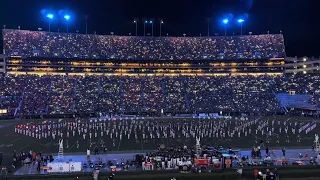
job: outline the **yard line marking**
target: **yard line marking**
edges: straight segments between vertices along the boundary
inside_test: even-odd
[[[75,142],[72,146],[70,146],[66,152],[68,152],[76,145],[77,141],[80,141],[82,139],[80,138],[76,141]]]
[[[96,144],[97,148],[98,146],[101,141],[103,137],[102,135]]]
[[[11,142],[11,144],[12,144],[17,141],[23,138],[24,137],[21,137]]]
[[[27,147],[31,145],[29,144],[20,149],[15,152],[21,152],[21,150],[25,149]]]
[[[120,140],[118,146],[117,151],[119,151],[120,145],[122,140]]]
[[[45,148],[41,150],[43,151],[39,151],[43,153],[46,149],[51,148],[52,148],[53,145],[54,147],[55,142],[57,142],[59,141],[55,141],[53,138],[50,142],[50,143],[52,146],[45,147]]]

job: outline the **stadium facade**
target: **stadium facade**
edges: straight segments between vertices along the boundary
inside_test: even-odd
[[[300,58],[294,57],[288,57],[285,59],[285,63],[286,62],[284,66],[285,70],[285,73],[291,74],[300,73],[306,74],[309,73],[320,73],[320,58],[313,58],[315,57],[310,58],[304,57]]]
[[[5,68],[6,70],[5,63],[5,55],[4,54],[0,54],[0,73],[5,73]]]

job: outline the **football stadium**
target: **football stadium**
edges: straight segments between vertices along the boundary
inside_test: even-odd
[[[154,179],[155,174],[163,179],[175,177],[185,179],[204,178],[213,178],[236,179],[245,176],[253,177],[253,171],[256,167],[283,168],[283,172],[295,177],[297,165],[301,177],[308,177],[307,173],[319,173],[314,170],[320,162],[319,145],[320,83],[319,67],[320,61],[315,59],[286,57],[283,34],[198,37],[152,37],[104,35],[3,29],[4,54],[2,55],[0,79],[0,147],[2,168],[1,175],[6,174],[7,178],[46,179],[54,178],[65,179],[86,179],[97,174],[110,179]],[[181,172],[198,172],[182,176]],[[136,176],[139,172],[147,177]],[[268,177],[273,175],[267,170]],[[174,174],[166,176],[166,172]],[[265,174],[259,172],[262,178]],[[70,175],[58,176],[65,173]]]

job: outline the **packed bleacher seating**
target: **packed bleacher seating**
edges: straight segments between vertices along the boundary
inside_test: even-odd
[[[63,78],[56,77],[52,77],[51,84],[51,94],[49,98],[50,100],[49,113],[52,114],[57,114],[72,113],[74,108],[74,100],[73,102],[75,91],[74,93],[75,85],[75,79],[71,78],[72,77],[68,78],[61,77]]]
[[[23,114],[28,114],[28,115],[45,113],[47,110],[49,97],[51,79],[48,77],[29,76],[25,78],[26,81],[24,82],[22,87],[26,87],[22,90],[23,94],[22,98],[23,96],[22,110]]]
[[[105,112],[110,113],[119,111],[121,108],[121,88],[122,86],[118,79],[113,77],[101,77],[99,83],[100,81],[100,97],[98,98],[98,102],[99,108],[98,106],[100,112],[104,111]]]
[[[112,36],[72,34],[36,31],[16,30],[11,30],[7,29],[3,31],[4,37],[4,45],[7,55],[11,56],[34,57],[61,58],[102,59],[109,59],[128,60],[132,59],[139,60],[199,60],[208,59],[206,60],[228,59],[267,59],[272,58],[285,57],[284,40],[281,34],[273,35],[269,34],[265,35],[233,36],[199,37],[146,37],[124,36]]]
[[[176,114],[185,113],[199,113],[240,112],[266,114],[283,112],[284,108],[276,97],[275,93],[288,93],[289,90],[294,90],[298,93],[307,93],[313,96],[309,103],[319,107],[319,99],[320,76],[316,74],[310,75],[270,76],[255,76],[201,77],[155,77],[142,76],[138,77],[118,76],[101,77],[99,76],[47,76],[21,75],[17,76],[9,75],[2,75],[0,83],[0,109],[9,109],[12,116],[15,111],[24,115],[38,114],[51,114],[90,113],[102,112],[105,113],[158,113],[162,111]]]

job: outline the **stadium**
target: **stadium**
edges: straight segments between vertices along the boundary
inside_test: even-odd
[[[4,54],[0,63],[0,118],[5,120],[0,125],[1,130],[0,149],[4,157],[3,164],[11,164],[12,151],[25,153],[30,152],[52,153],[59,158],[65,154],[66,158],[76,159],[85,155],[87,150],[104,152],[114,159],[130,159],[136,154],[150,152],[161,149],[178,149],[182,147],[194,148],[197,139],[201,137],[201,145],[239,148],[244,149],[243,155],[251,156],[250,151],[244,150],[263,143],[265,147],[276,150],[275,156],[281,156],[281,149],[287,148],[287,160],[293,163],[300,153],[316,156],[315,151],[319,149],[319,142],[315,142],[315,134],[319,133],[320,91],[319,60],[314,59],[286,57],[283,34],[199,37],[152,37],[103,35],[3,29]],[[26,169],[19,169],[18,174],[26,174]],[[59,148],[61,139],[63,148]],[[35,167],[31,172],[37,173]],[[118,154],[126,150],[126,154]]]

